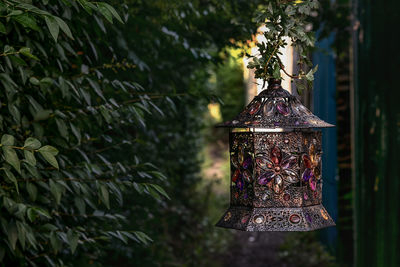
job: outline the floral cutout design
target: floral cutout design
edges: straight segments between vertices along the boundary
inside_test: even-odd
[[[303,163],[305,167],[305,169],[302,175],[302,178],[304,182],[308,183],[309,186],[312,191],[315,191],[317,187],[317,180],[321,180],[321,173],[319,165],[320,165],[321,156],[320,153],[317,153],[314,144],[311,144],[309,148],[309,153],[302,156]]]
[[[274,116],[274,114],[278,113],[284,116],[288,116],[291,112],[290,108],[288,104],[283,98],[279,98],[279,99],[268,100],[264,106],[264,115],[267,116]]]
[[[299,182],[299,177],[297,172],[295,168],[298,162],[297,157],[289,154],[283,153],[279,147],[275,146],[270,150],[269,156],[264,153],[258,154],[256,158],[256,163],[263,171],[257,180],[258,184],[262,185],[266,185],[272,189],[276,194],[282,193],[286,185],[295,183]]]
[[[234,154],[235,155],[231,155],[231,162],[233,166],[235,169],[233,172],[232,179],[231,177],[232,181],[236,186],[236,187],[239,191],[243,191],[245,188],[245,183],[251,183],[253,179],[252,178],[252,173],[251,169],[253,164],[253,160],[252,156],[248,153],[243,145],[239,145],[238,148]]]

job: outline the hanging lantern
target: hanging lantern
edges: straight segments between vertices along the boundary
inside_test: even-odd
[[[255,97],[245,109],[234,120],[226,122],[218,126],[230,128],[231,200],[230,206],[216,226],[247,231],[308,231],[336,225],[322,205],[321,132],[312,129],[334,126],[323,121],[313,114],[295,97],[281,87],[280,80],[270,79],[268,88]]]

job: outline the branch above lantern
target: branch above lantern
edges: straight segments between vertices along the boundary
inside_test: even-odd
[[[281,69],[288,79],[293,79],[299,92],[312,86],[312,82],[314,79],[314,74],[317,70],[318,66],[312,67],[312,63],[309,58],[309,55],[314,46],[315,38],[309,18],[315,14],[319,4],[317,0],[301,1],[302,0],[292,1],[272,0],[259,11],[255,19],[257,23],[266,25],[267,30],[263,32],[266,41],[257,44],[259,54],[252,56],[252,60],[247,67],[255,70],[255,78],[263,79],[264,83],[269,79],[282,79],[281,74]],[[284,38],[289,37],[293,46],[298,55],[298,73],[288,73],[280,57],[281,54],[280,49],[288,45]]]

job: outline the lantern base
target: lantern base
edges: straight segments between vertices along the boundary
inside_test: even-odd
[[[231,206],[216,225],[219,227],[235,229],[245,231],[310,231],[336,225],[325,209],[321,204],[317,205],[294,208],[281,207],[283,208],[262,208],[238,206]]]

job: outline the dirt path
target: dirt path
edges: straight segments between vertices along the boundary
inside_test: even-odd
[[[283,243],[287,234],[282,232],[248,232],[236,231],[232,246],[228,251],[223,262],[223,266],[236,267],[245,267],[249,266],[254,267],[272,267],[281,266],[286,267],[290,265],[282,263],[280,256],[279,258],[280,247]]]

